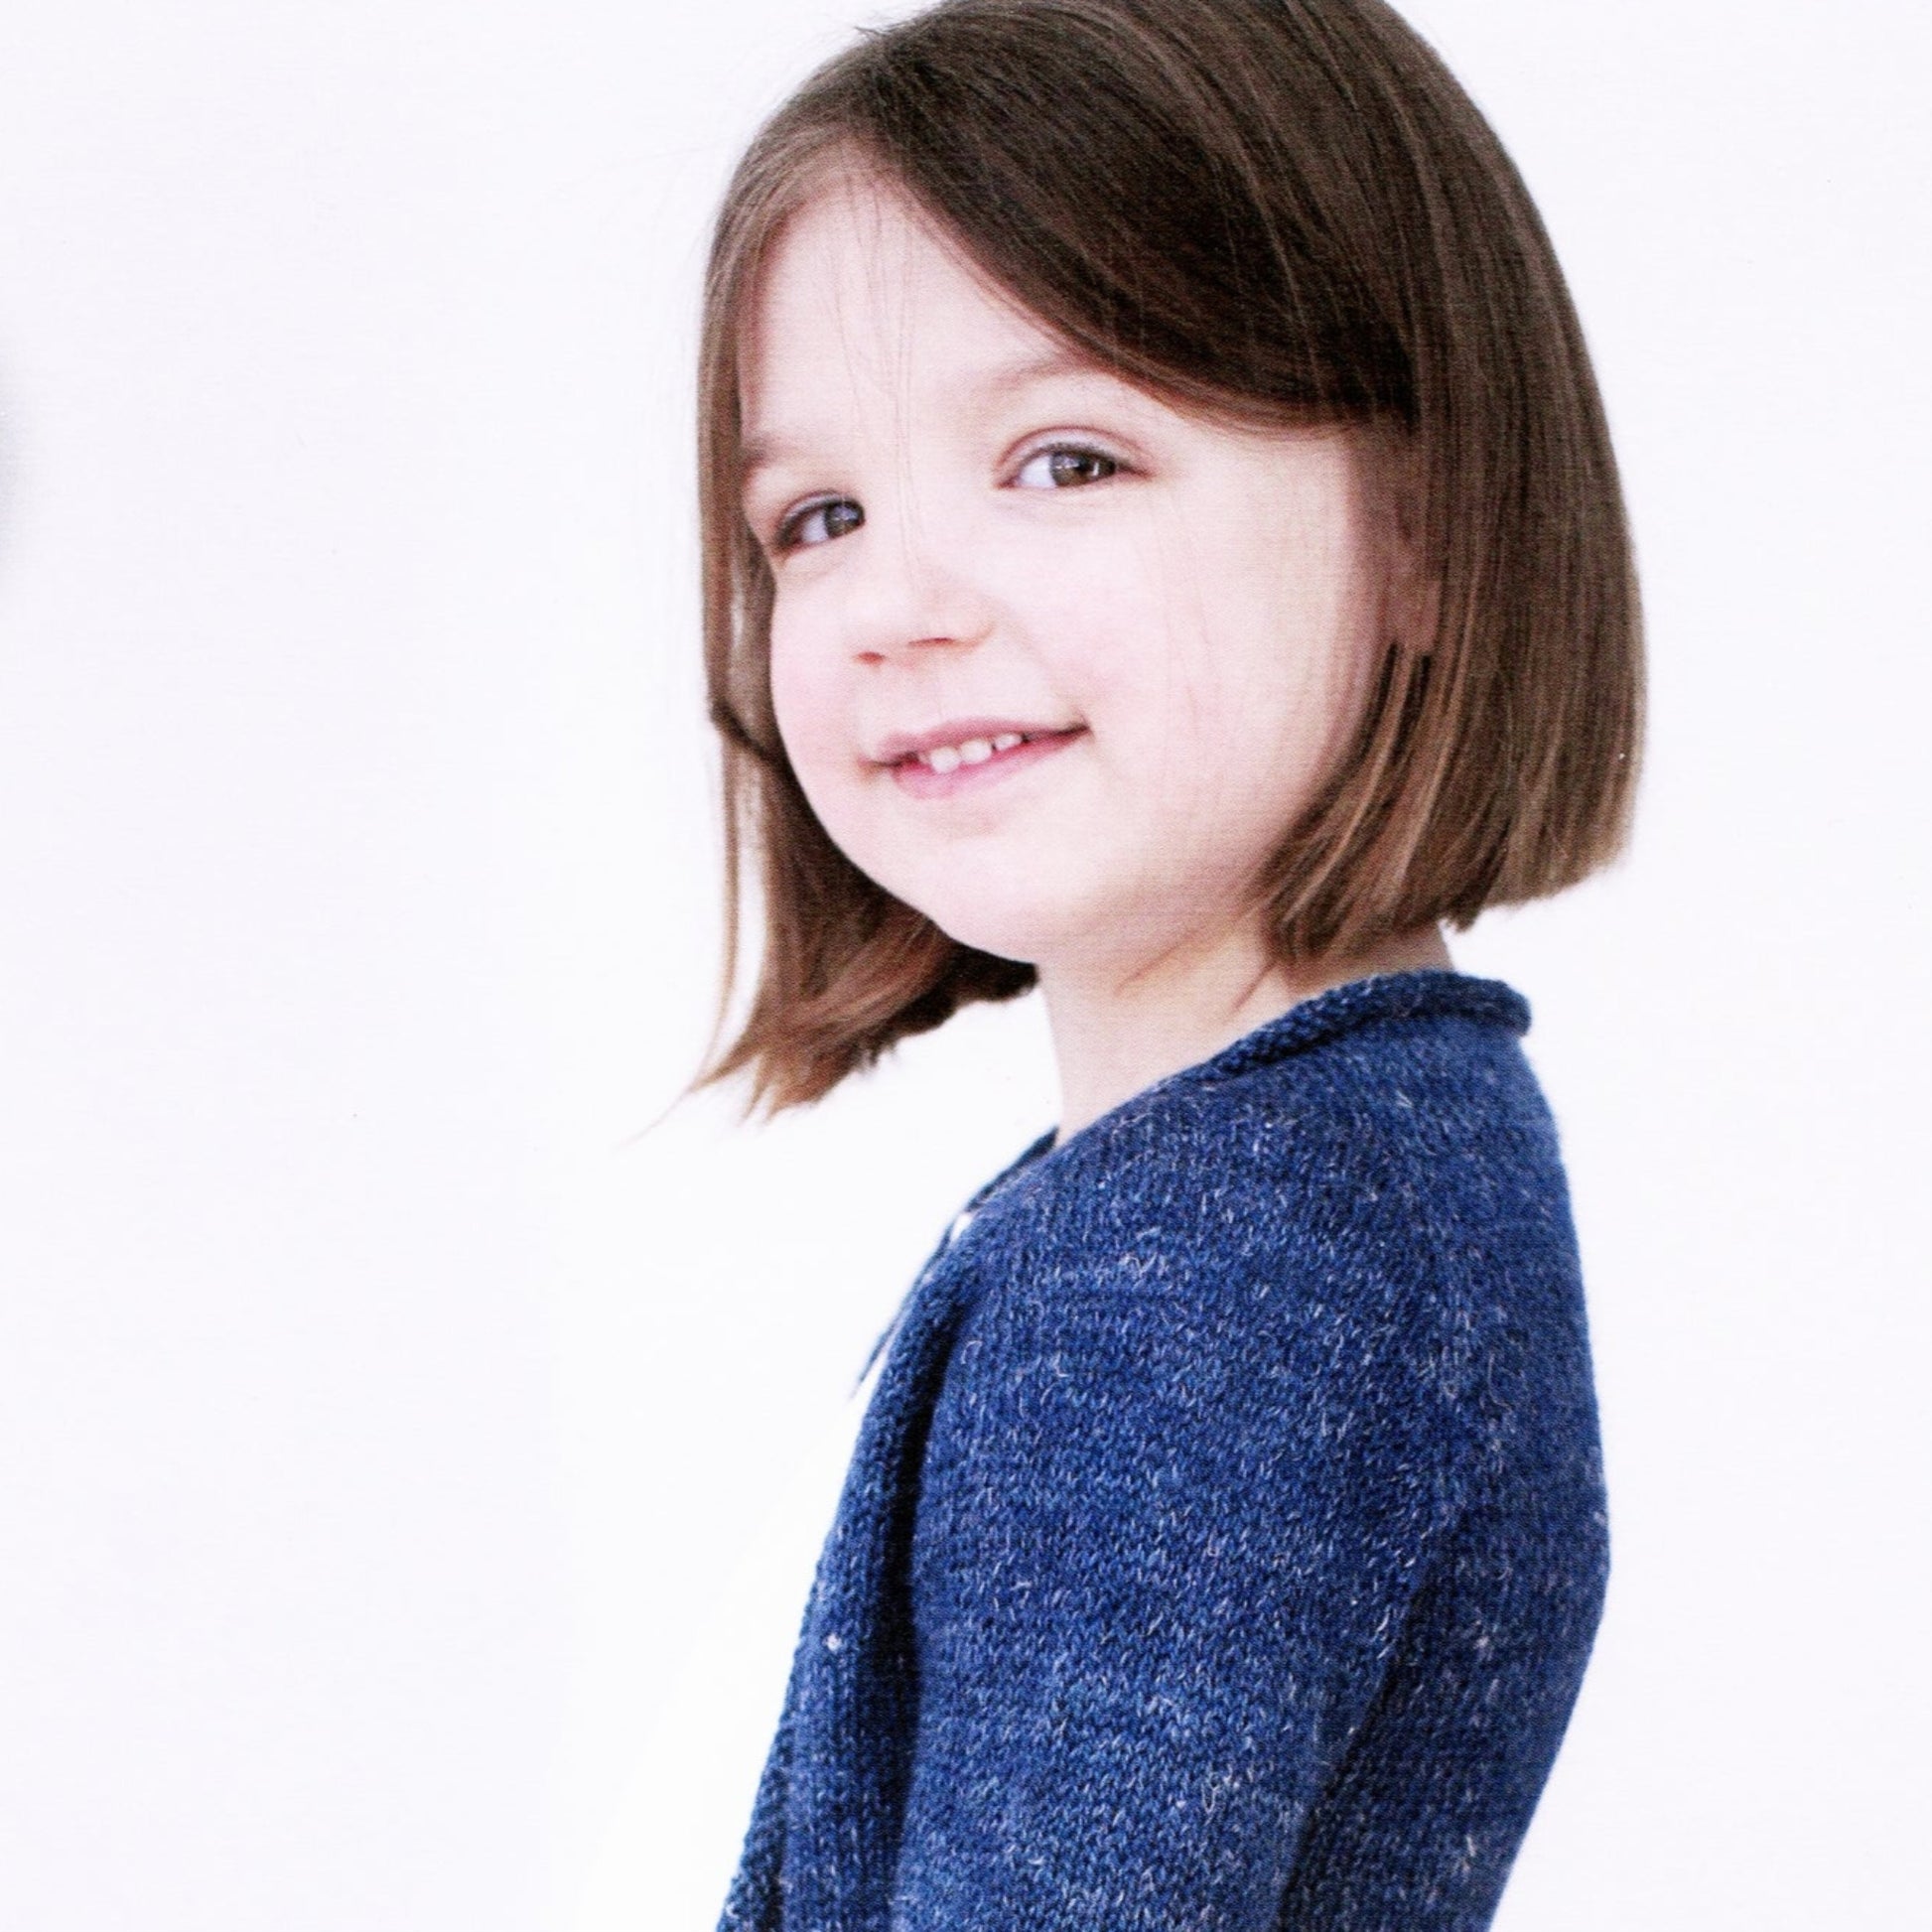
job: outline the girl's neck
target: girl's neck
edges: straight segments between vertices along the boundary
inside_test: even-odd
[[[1177,947],[1124,978],[1116,971],[1083,972],[1041,964],[1038,972],[1059,1070],[1062,1105],[1056,1146],[1148,1085],[1210,1056],[1282,1013],[1328,988],[1371,975],[1453,965],[1440,928],[1432,924],[1408,930],[1355,957],[1288,968],[1270,957],[1254,935],[1231,935],[1207,949]]]

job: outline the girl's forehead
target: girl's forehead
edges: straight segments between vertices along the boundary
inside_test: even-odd
[[[747,401],[831,377],[853,380],[956,375],[962,378],[1020,362],[1098,370],[1094,364],[987,277],[957,244],[896,185],[875,175],[843,171],[829,178],[782,225],[740,324],[740,382]]]

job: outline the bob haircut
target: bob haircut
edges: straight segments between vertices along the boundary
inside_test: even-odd
[[[740,356],[765,264],[784,223],[843,170],[890,183],[1041,325],[1117,375],[1201,418],[1258,426],[1359,425],[1401,452],[1407,530],[1434,598],[1433,641],[1387,646],[1350,747],[1278,844],[1260,898],[1285,962],[1344,958],[1419,923],[1466,928],[1482,909],[1558,893],[1617,856],[1628,833],[1643,725],[1643,647],[1629,536],[1603,411],[1565,281],[1524,185],[1483,118],[1432,51],[1382,0],[943,0],[826,62],[764,125],[739,164],[718,215],[706,281],[698,406],[704,616],[710,719],[723,738],[727,929],[718,1025],[695,1088],[750,1069],[752,1108],[802,1105],[970,1001],[1008,999],[1035,983],[1034,967],[965,947],[861,873],[814,817],[779,741],[767,681],[773,580],[742,507]],[[743,954],[740,902],[748,848],[762,869],[762,962],[735,1041],[715,1050]]]

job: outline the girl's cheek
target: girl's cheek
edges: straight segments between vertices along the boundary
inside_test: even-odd
[[[1162,590],[1149,576],[1147,550],[1124,519],[1108,527],[1096,523],[1092,528],[1039,527],[1017,539],[1011,531],[991,533],[1005,543],[989,542],[983,552],[988,588],[1035,649],[1067,675],[1118,681],[1134,676],[1135,639],[1145,633]]]
[[[801,775],[822,756],[832,704],[827,675],[831,660],[792,624],[783,624],[774,617],[770,644],[769,677],[772,704],[781,740],[794,766]]]

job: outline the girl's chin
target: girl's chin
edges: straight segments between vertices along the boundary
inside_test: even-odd
[[[1069,929],[1063,904],[1038,912],[1036,916],[988,916],[988,908],[983,904],[951,914],[956,908],[927,909],[927,915],[955,942],[995,957],[1038,968],[1081,956],[1090,946],[1097,919]]]
[[[918,909],[955,942],[992,956],[1036,967],[1051,960],[1081,956],[1117,916],[1117,882],[1081,881],[1076,851],[1058,855],[1077,862],[1052,868],[1053,853],[1032,846],[1012,848],[1003,864],[989,864],[987,852],[974,853],[972,863],[956,867],[891,868],[872,874],[897,897]]]
[[[1037,965],[1043,949],[1025,935],[1002,925],[988,925],[976,920],[950,921],[935,918],[934,923],[957,943],[983,953],[1019,964]]]
[[[1065,942],[1065,933],[1056,929],[1056,922],[1037,913],[1029,916],[1024,908],[990,905],[982,895],[964,904],[953,898],[908,899],[949,937],[960,944],[1015,963],[1036,965],[1041,957]]]

